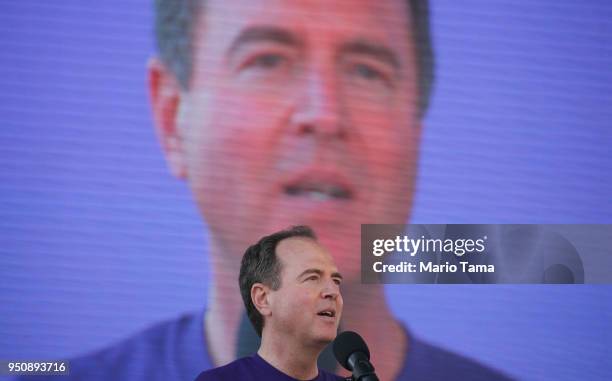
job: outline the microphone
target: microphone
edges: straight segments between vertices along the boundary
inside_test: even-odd
[[[342,366],[353,373],[353,380],[358,381],[379,381],[374,371],[374,366],[369,362],[370,353],[365,341],[357,333],[350,331],[346,331],[339,334],[333,342],[333,351],[336,358]]]

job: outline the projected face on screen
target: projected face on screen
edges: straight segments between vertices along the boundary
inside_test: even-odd
[[[164,70],[152,81],[161,85],[158,92],[153,91],[154,106],[169,161],[175,174],[187,180],[200,210],[211,230],[213,239],[221,246],[241,248],[258,236],[295,224],[308,224],[318,232],[321,242],[329,248],[346,272],[358,267],[358,238],[361,223],[404,223],[411,205],[420,130],[417,107],[416,62],[406,1],[257,1],[231,1],[209,1],[201,11],[192,31],[192,68],[189,85],[182,90]]]

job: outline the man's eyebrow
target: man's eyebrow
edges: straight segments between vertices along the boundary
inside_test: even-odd
[[[306,275],[313,274],[322,275],[323,273],[323,271],[319,269],[313,268],[312,268],[304,270],[302,273],[299,274],[297,278],[301,278],[305,276]]]
[[[292,33],[282,28],[271,26],[253,26],[245,29],[234,39],[228,51],[228,55],[232,54],[242,46],[254,42],[273,42],[285,45],[290,45],[294,46],[301,45],[301,41]]]
[[[297,276],[298,279],[310,274],[316,274],[320,276],[324,275],[323,274],[323,271],[319,269],[314,268],[310,268],[305,270]],[[331,278],[336,278],[343,279],[342,275],[338,272],[335,272],[331,274]]]
[[[354,41],[348,42],[342,45],[339,50],[341,55],[346,54],[361,54],[369,56],[385,62],[390,65],[396,70],[400,68],[400,62],[396,54],[389,48],[379,43],[366,40],[356,40]]]

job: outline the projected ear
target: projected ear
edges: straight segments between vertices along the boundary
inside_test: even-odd
[[[155,129],[166,158],[169,168],[174,175],[179,178],[185,178],[186,174],[186,170],[184,156],[184,146],[182,132],[178,127],[178,114],[181,98],[180,85],[175,77],[163,63],[156,58],[151,58],[148,64],[148,81],[150,96],[150,100],[155,121]]]
[[[415,122],[415,124],[414,128],[416,129],[415,136],[415,137],[417,144],[415,145],[417,149],[417,152],[420,151],[420,146],[422,142],[423,130],[423,121],[419,120]]]

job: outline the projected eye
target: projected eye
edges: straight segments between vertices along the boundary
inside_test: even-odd
[[[240,70],[244,72],[267,73],[279,72],[288,68],[290,63],[288,58],[281,54],[277,53],[262,53],[253,56],[245,61]]]
[[[365,64],[356,64],[353,69],[354,74],[364,79],[371,80],[381,80],[385,77],[377,70]]]
[[[369,87],[376,86],[383,88],[393,88],[394,86],[395,79],[393,75],[393,69],[384,64],[372,59],[358,59],[347,62],[345,71],[352,82],[361,86]]]

